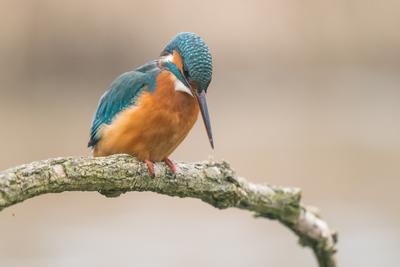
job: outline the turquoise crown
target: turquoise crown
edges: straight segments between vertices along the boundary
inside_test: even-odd
[[[189,81],[191,80],[197,83],[199,91],[206,91],[211,81],[212,77],[212,57],[210,53],[207,45],[200,36],[194,33],[190,32],[183,32],[178,34],[166,45],[161,54],[162,55],[169,54],[176,50],[179,52],[183,59],[184,74]]]

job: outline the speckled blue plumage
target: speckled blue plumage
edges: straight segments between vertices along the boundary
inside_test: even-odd
[[[190,32],[183,32],[176,35],[165,47],[162,53],[162,55],[173,52],[173,50],[177,50],[182,57],[183,61],[184,68],[187,73],[185,76],[190,79],[194,81],[198,84],[200,92],[202,90],[206,91],[211,80],[212,76],[212,57],[210,53],[207,45],[200,36],[194,33]]]

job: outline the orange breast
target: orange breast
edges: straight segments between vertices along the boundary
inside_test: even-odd
[[[157,89],[152,93],[143,93],[138,100],[138,104],[121,112],[113,121],[111,125],[105,126],[102,132],[102,136],[94,151],[94,156],[103,156],[120,153],[125,153],[133,155],[142,160],[161,161],[168,157],[183,140],[196,122],[199,111],[198,103],[195,98],[185,93],[179,91],[175,91],[175,85],[170,73],[167,71],[162,71],[157,79]]]

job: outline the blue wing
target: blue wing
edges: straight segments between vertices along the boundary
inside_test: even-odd
[[[143,91],[153,92],[155,88],[156,77],[160,70],[158,67],[156,62],[151,62],[133,71],[127,72],[118,77],[111,85],[109,89],[103,95],[100,100],[95,114],[93,120],[90,132],[90,140],[87,147],[94,147],[100,139],[99,132],[102,125],[106,124],[110,124],[116,115],[123,110],[133,105],[135,105],[138,97]]]

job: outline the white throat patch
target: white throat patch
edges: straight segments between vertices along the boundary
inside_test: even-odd
[[[189,88],[184,84],[174,75],[173,75],[175,79],[174,83],[175,85],[175,89],[176,91],[180,91],[188,94],[192,96],[193,97],[194,97],[190,89],[191,88]]]

